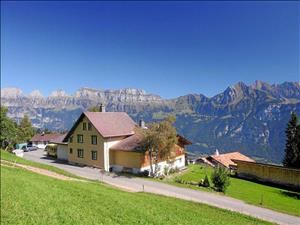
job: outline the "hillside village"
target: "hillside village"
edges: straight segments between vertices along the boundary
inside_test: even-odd
[[[14,1],[2,0],[1,5],[1,65],[0,140],[0,225],[256,225],[300,225],[300,112],[299,39],[300,3],[295,1],[240,2],[236,1]]]
[[[15,154],[30,160],[65,168],[64,166],[73,166],[71,173],[78,174],[76,167],[81,168],[94,168],[106,174],[107,178],[101,177],[102,181],[112,184],[119,187],[121,183],[104,180],[115,174],[122,177],[126,174],[133,174],[130,176],[147,177],[153,177],[171,185],[194,189],[198,187],[198,191],[204,191],[218,190],[226,193],[227,185],[218,189],[213,177],[213,171],[217,171],[222,168],[226,171],[228,171],[226,176],[232,176],[230,180],[233,184],[228,183],[230,191],[230,185],[236,187],[235,182],[243,179],[261,183],[262,188],[266,185],[273,185],[295,191],[300,191],[300,169],[290,169],[274,165],[257,163],[252,159],[238,152],[220,154],[217,149],[215,154],[209,156],[191,160],[187,158],[185,146],[191,144],[191,142],[179,134],[176,134],[176,141],[167,155],[155,162],[147,150],[141,148],[143,141],[143,136],[136,129],[148,130],[150,127],[142,120],[136,123],[125,112],[107,112],[104,105],[100,104],[98,112],[85,112],[81,114],[72,127],[67,133],[60,134],[56,133],[43,133],[34,135],[28,142],[32,149],[30,149],[25,145],[19,144],[20,149],[12,150]],[[95,176],[95,171],[91,171],[89,175],[85,175],[86,179]],[[264,205],[261,198],[259,201],[262,207]],[[147,185],[143,184],[143,192],[147,187]],[[207,171],[203,175],[203,167]],[[153,165],[155,169],[149,168]],[[211,173],[210,178],[206,176]]]

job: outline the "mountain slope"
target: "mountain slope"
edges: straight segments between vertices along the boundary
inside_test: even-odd
[[[1,103],[9,108],[9,116],[18,121],[27,113],[36,127],[61,130],[69,129],[82,111],[86,110],[91,106],[97,105],[104,102],[108,111],[124,111],[130,114],[136,121],[141,118],[148,122],[159,120],[170,114],[177,115],[176,128],[182,134],[193,141],[193,145],[188,148],[192,151],[198,153],[213,153],[217,147],[221,152],[237,150],[254,157],[280,162],[283,156],[285,137],[284,131],[291,112],[295,111],[300,116],[300,82],[289,82],[271,85],[258,80],[249,86],[241,82],[229,87],[223,92],[211,98],[198,94],[191,94],[172,99],[166,100],[157,95],[148,94],[144,91],[137,89],[101,90],[82,88],[73,95],[68,95],[62,90],[55,91],[48,97],[44,97],[36,90],[27,96],[22,94],[22,90],[14,88],[5,88],[1,90]]]

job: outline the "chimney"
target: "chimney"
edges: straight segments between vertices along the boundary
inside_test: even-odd
[[[99,108],[99,112],[105,112],[105,106],[101,103]]]
[[[216,148],[215,155],[216,156],[220,155],[219,154],[218,148],[217,150]]]
[[[145,123],[142,118],[141,120],[140,118],[139,123],[139,127],[144,128],[145,128]]]

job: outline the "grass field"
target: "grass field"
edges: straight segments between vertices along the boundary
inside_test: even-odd
[[[243,200],[248,203],[261,206],[275,210],[291,214],[300,216],[300,198],[299,200],[300,193],[291,192],[286,190],[265,185],[260,184],[253,182],[240,179],[236,178],[231,178],[230,181],[231,183],[225,195],[235,198]],[[205,167],[197,165],[190,165],[187,171],[177,177],[182,179],[186,181],[194,181],[196,182],[204,178],[207,173],[209,178],[212,171],[211,167]],[[179,186],[183,186],[195,189],[214,192],[212,188],[207,188],[194,186],[190,185],[180,184],[175,182],[175,177],[174,177],[166,182]],[[260,204],[262,201],[262,205]]]
[[[15,156],[15,155],[3,150],[0,150],[0,158],[7,161],[19,163],[26,165],[33,166],[39,168],[48,170],[64,175],[75,178],[85,179],[80,177],[79,177],[56,167],[35,162],[28,160]]]
[[[10,168],[1,166],[1,224],[106,224],[171,224],[269,224],[269,223],[236,213],[201,204],[194,203],[182,200],[149,194],[143,193],[130,193],[114,189],[98,182],[87,182],[65,181],[59,180],[30,172],[19,168]]]

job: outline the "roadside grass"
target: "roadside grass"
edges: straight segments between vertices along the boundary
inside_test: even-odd
[[[57,168],[53,166],[43,164],[35,162],[18,157],[17,156],[13,154],[8,152],[1,149],[0,153],[0,157],[2,160],[6,160],[6,161],[18,163],[26,165],[32,166],[43,169],[50,170],[50,171],[70,177],[74,178],[87,180],[87,179],[77,176],[61,169]]]
[[[108,187],[100,183],[93,182],[85,183],[73,181],[64,181],[37,174],[18,168],[1,167],[1,224],[103,224],[107,225],[112,224],[197,224],[233,224],[237,225],[242,224],[270,224],[270,223],[237,213],[217,208],[203,204],[195,203],[174,198],[165,197],[146,193],[131,193]]]
[[[299,200],[300,193],[290,191],[257,183],[237,178],[231,177],[230,180],[230,185],[227,190],[225,195],[228,196],[245,201],[245,202],[278,211],[294,215],[300,216],[300,198]],[[211,186],[213,186],[210,177],[213,169],[209,167],[197,165],[189,165],[187,171],[181,172],[183,173],[179,175],[166,180],[165,182],[178,186],[182,187],[186,187],[198,190],[202,190],[212,192],[223,195],[222,193],[215,192],[213,188],[209,188],[194,186],[192,185],[182,184],[175,182],[176,177],[186,181],[191,181],[198,182],[202,179],[207,175],[209,179]]]

